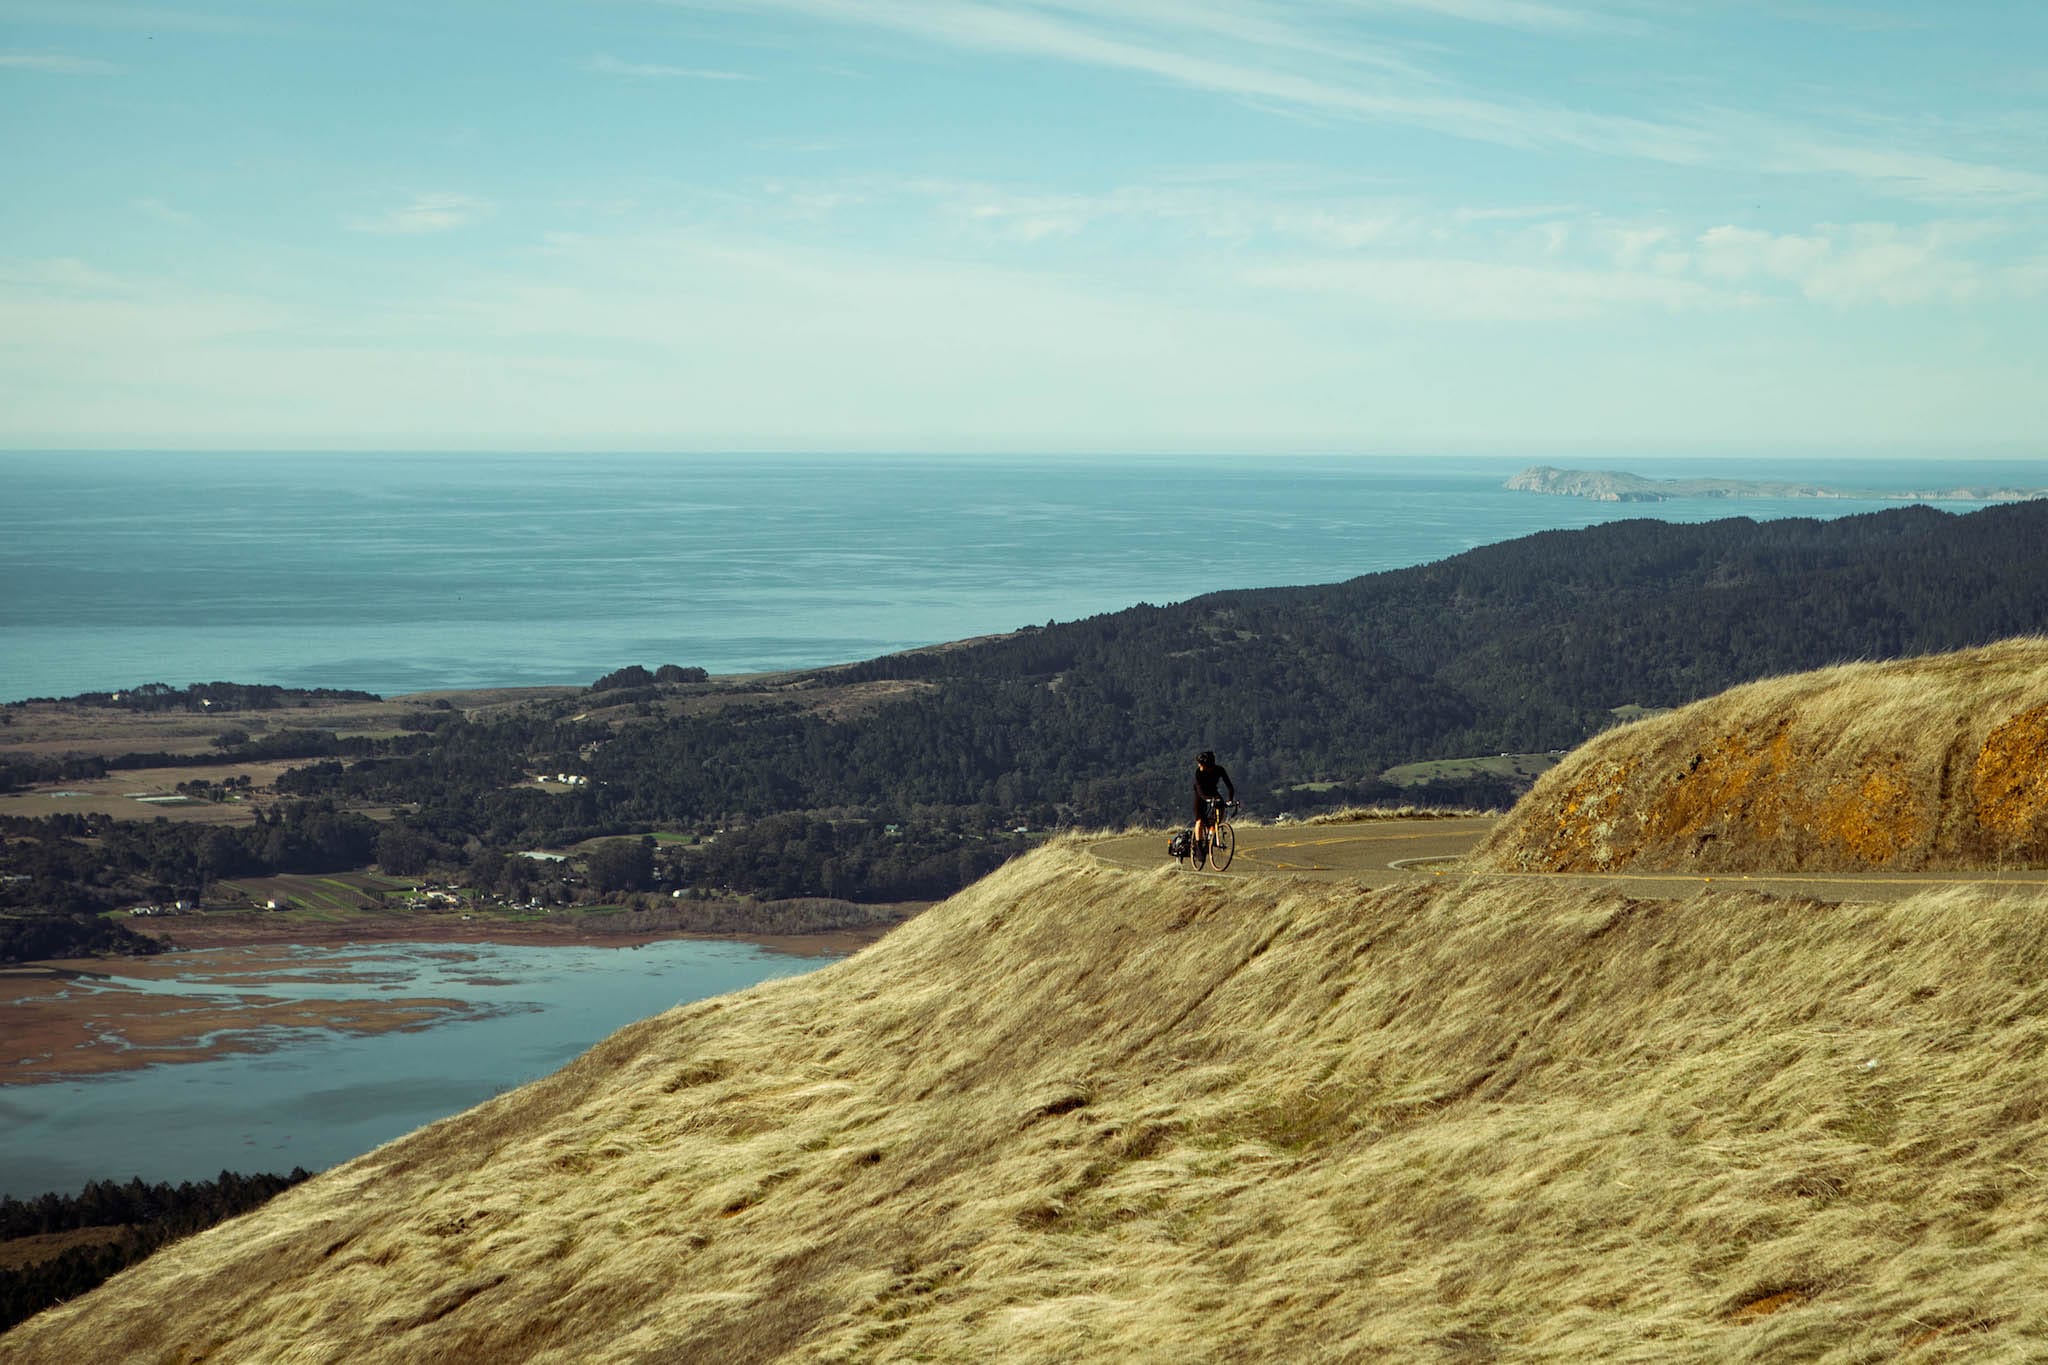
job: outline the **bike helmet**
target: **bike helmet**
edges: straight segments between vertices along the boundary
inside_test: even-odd
[[[1203,766],[1216,766],[1216,757],[1213,751],[1204,750],[1197,755],[1197,763]]]

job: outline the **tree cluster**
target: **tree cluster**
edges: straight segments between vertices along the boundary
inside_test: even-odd
[[[76,1197],[51,1193],[29,1200],[0,1197],[0,1240],[89,1228],[119,1228],[118,1234],[107,1242],[73,1248],[21,1269],[0,1270],[0,1332],[49,1306],[85,1292],[164,1245],[255,1208],[310,1175],[301,1167],[285,1175],[243,1175],[223,1170],[215,1181],[147,1185],[137,1177],[122,1185],[112,1181],[91,1181]]]
[[[0,964],[66,958],[151,955],[161,951],[161,944],[147,936],[136,933],[127,926],[92,913],[78,914],[0,914]]]
[[[268,684],[249,684],[217,681],[209,683],[191,683],[181,690],[161,682],[149,682],[124,690],[88,692],[65,698],[29,698],[30,703],[62,702],[70,705],[141,712],[264,711],[331,701],[380,702],[380,695],[359,690],[322,688],[291,688]]]
[[[706,682],[709,677],[708,671],[700,667],[688,667],[669,663],[650,671],[644,666],[636,664],[626,666],[600,677],[586,690],[594,693],[625,689],[644,689],[658,686],[670,686]]]

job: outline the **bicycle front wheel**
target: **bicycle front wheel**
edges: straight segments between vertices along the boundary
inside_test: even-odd
[[[1234,856],[1235,848],[1234,831],[1228,823],[1219,823],[1211,833],[1208,863],[1210,871],[1221,872],[1227,870]]]

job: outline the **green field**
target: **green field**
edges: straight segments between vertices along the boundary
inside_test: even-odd
[[[1383,780],[1401,786],[1412,786],[1440,778],[1480,775],[1533,778],[1556,764],[1562,755],[1546,753],[1521,753],[1427,761],[1400,765],[1386,770],[1382,775]]]
[[[386,893],[412,884],[407,881],[365,873],[348,873],[331,876],[280,875],[271,877],[242,879],[220,883],[222,890],[241,895],[258,907],[273,898],[293,911],[305,911],[322,918],[387,909]]]

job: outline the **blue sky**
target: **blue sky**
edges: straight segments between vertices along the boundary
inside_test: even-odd
[[[0,1],[0,446],[318,448],[1454,451],[1747,454],[1822,448],[2041,456],[2048,420],[2048,5],[2035,0],[797,0],[443,0],[143,5],[80,0]]]

